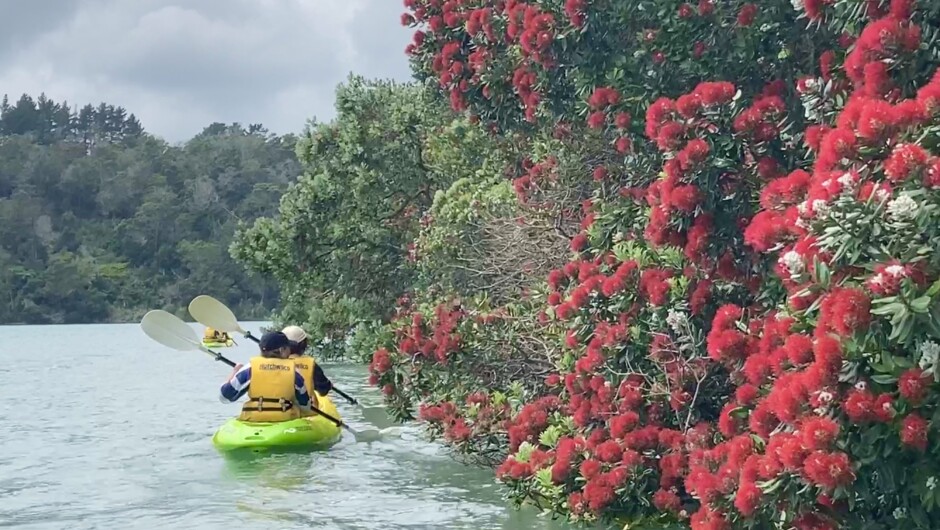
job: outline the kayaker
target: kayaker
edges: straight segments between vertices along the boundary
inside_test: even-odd
[[[273,422],[284,421],[298,418],[310,412],[310,396],[303,375],[297,370],[294,360],[289,358],[292,352],[292,343],[283,332],[268,332],[262,336],[259,343],[261,354],[252,358],[247,366],[237,364],[229,378],[220,388],[220,398],[223,403],[236,401],[247,392],[248,399],[243,406],[239,420],[253,422]]]
[[[215,330],[215,329],[207,327],[204,332],[204,342],[211,342],[227,344],[230,339],[227,332]]]
[[[300,326],[292,325],[284,328],[282,331],[292,343],[292,353],[291,357],[294,361],[298,369],[308,384],[307,389],[311,396],[316,400],[316,395],[313,391],[322,396],[326,396],[332,388],[332,384],[325,374],[323,370],[315,361],[312,356],[308,356],[304,355],[308,348],[308,338],[306,332]]]

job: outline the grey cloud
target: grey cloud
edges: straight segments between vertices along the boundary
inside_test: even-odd
[[[390,77],[405,81],[410,75],[403,49],[411,34],[399,25],[400,3],[393,0],[198,0],[194,1],[150,0],[77,0],[75,10],[58,23],[23,35],[0,63],[0,87],[14,98],[21,93],[45,91],[52,98],[79,103],[104,101],[122,105],[138,115],[147,129],[172,141],[184,140],[212,121],[261,122],[275,132],[298,132],[308,118],[329,119],[332,115],[333,88],[351,71],[370,77]],[[13,7],[14,14],[29,17],[34,8]]]
[[[0,65],[6,60],[23,40],[33,38],[37,35],[56,30],[74,16],[82,0],[30,0],[22,2],[10,2],[3,8],[3,16],[0,16]]]

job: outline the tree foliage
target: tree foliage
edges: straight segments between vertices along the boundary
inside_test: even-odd
[[[336,93],[337,117],[330,123],[312,123],[298,141],[297,153],[303,166],[303,175],[285,191],[276,215],[263,217],[238,235],[232,254],[253,270],[276,278],[285,296],[279,317],[285,321],[306,323],[315,337],[340,344],[354,323],[389,317],[392,303],[411,286],[415,273],[409,261],[409,245],[416,235],[422,213],[431,205],[434,190],[445,187],[451,176],[438,174],[426,166],[425,143],[450,117],[448,109],[436,103],[419,87],[352,77]]]

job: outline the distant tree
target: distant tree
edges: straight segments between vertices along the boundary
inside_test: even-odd
[[[13,107],[9,107],[4,111],[1,120],[2,122],[2,133],[9,135],[25,134],[37,131],[39,123],[39,112],[33,99],[28,95],[24,94]]]

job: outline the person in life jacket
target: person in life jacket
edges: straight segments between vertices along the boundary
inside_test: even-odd
[[[212,328],[208,327],[204,331],[204,342],[216,342],[227,343],[229,339],[227,332],[221,332]]]
[[[239,419],[243,421],[256,422],[276,422],[297,419],[310,413],[310,396],[303,375],[297,370],[294,360],[289,358],[292,352],[292,343],[283,332],[269,332],[262,336],[259,343],[261,354],[251,359],[248,365],[237,364],[228,380],[220,387],[220,399],[223,403],[234,402],[247,393],[248,399],[243,406]]]
[[[312,356],[304,355],[308,348],[308,338],[306,332],[298,326],[293,325],[285,327],[282,331],[291,342],[292,346],[291,358],[295,361],[296,366],[307,382],[307,391],[315,401],[318,394],[325,397],[332,389],[332,384],[325,374],[321,366],[315,362]]]

